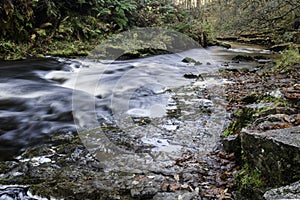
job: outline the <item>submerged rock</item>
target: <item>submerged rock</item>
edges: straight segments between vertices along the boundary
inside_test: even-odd
[[[182,62],[187,63],[191,63],[195,65],[200,65],[203,64],[199,61],[197,61],[194,59],[189,57],[185,57],[182,61]]]
[[[238,55],[233,58],[232,59],[232,60],[237,61],[254,61],[254,58],[251,56],[247,56],[249,55],[245,56],[247,55]]]

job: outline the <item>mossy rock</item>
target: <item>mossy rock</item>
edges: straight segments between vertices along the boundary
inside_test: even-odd
[[[254,111],[252,108],[248,108],[247,107],[240,109],[235,113],[234,114],[234,119],[224,131],[223,133],[223,137],[226,137],[230,135],[235,135],[239,134],[242,129],[243,128],[247,126],[252,120],[253,118]]]

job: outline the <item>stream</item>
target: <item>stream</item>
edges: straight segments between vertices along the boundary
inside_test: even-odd
[[[165,194],[151,188],[151,184],[162,184],[166,182],[166,177],[171,177],[177,182],[184,177],[185,170],[194,170],[195,166],[174,166],[180,157],[195,155],[194,160],[206,160],[208,154],[220,148],[220,135],[226,124],[226,102],[223,96],[225,92],[224,84],[231,84],[216,73],[219,69],[228,68],[247,68],[254,69],[260,62],[267,62],[275,57],[272,53],[255,46],[232,43],[232,48],[212,47],[205,49],[193,49],[175,54],[168,54],[123,61],[51,58],[37,59],[29,59],[21,61],[4,61],[0,63],[0,159],[4,162],[26,162],[34,159],[38,160],[38,165],[58,163],[54,156],[63,157],[58,152],[55,137],[72,137],[78,134],[83,144],[89,151],[85,154],[80,154],[84,151],[80,148],[72,152],[79,156],[95,157],[101,169],[98,173],[97,178],[93,183],[102,188],[121,188],[129,178],[135,189],[130,188],[130,196],[139,198],[151,196],[157,199],[165,199]],[[3,186],[0,190],[0,199],[43,199],[30,194],[26,186]],[[52,152],[25,158],[22,153],[43,146],[49,146]],[[232,62],[232,58],[238,55],[249,55],[257,59],[251,61]],[[181,62],[186,57],[192,58],[202,64]],[[195,195],[195,191],[199,190],[199,186],[193,185],[189,195]],[[22,175],[23,171],[16,167],[13,173],[17,176]],[[147,177],[144,181],[136,179],[138,173]],[[0,172],[0,179],[8,177],[7,173]],[[183,193],[176,193],[176,198],[182,197]],[[168,190],[173,191],[171,183]],[[167,198],[174,199],[173,194]],[[145,180],[151,179],[151,183]],[[177,177],[178,172],[182,174]]]

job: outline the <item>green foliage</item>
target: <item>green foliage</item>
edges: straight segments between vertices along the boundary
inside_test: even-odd
[[[245,0],[232,0],[230,1],[214,1],[209,5],[207,5],[208,15],[214,22],[215,28],[219,31],[231,34],[234,33],[239,34],[243,32],[252,31],[267,31],[273,33],[277,30],[289,30],[293,29],[293,23],[297,20],[299,20],[300,5],[300,1],[296,0],[279,0],[273,1],[257,0],[253,1]],[[287,40],[291,40],[290,36],[285,36]]]
[[[3,0],[0,4],[0,25],[1,29],[0,36],[0,40],[9,41],[9,43],[1,42],[0,51],[5,55],[12,53],[16,53],[20,51],[13,48],[8,43],[14,44],[15,43],[21,45],[23,50],[30,51],[30,54],[40,53],[43,47],[49,47],[55,41],[67,41],[71,42],[75,40],[83,41],[100,40],[115,33],[135,27],[164,27],[184,33],[196,40],[200,42],[206,41],[212,30],[210,24],[202,24],[201,20],[189,15],[187,11],[176,6],[171,1],[165,0],[162,1],[154,0],[55,0]],[[48,48],[45,48],[44,53],[46,53]],[[205,31],[205,35],[201,34]]]
[[[117,0],[119,1],[113,0],[98,0],[97,3],[98,8],[98,12],[97,17],[101,18],[101,20],[105,22],[112,23],[114,27],[116,27],[118,31],[126,30],[129,25],[131,25],[130,22],[136,13],[137,5],[135,1],[127,0]]]
[[[137,6],[135,1],[127,0],[78,0],[74,1],[68,0],[15,0],[14,1],[6,0],[0,3],[0,25],[1,27],[0,38],[6,39],[18,42],[30,41],[31,40],[43,40],[58,36],[59,37],[65,37],[69,38],[73,37],[83,39],[87,39],[98,36],[104,32],[105,33],[118,30],[119,31],[127,29],[131,25],[132,17],[136,10]]]
[[[5,38],[12,39],[15,41],[19,42],[27,38],[33,26],[34,13],[33,12],[31,4],[32,4],[31,0],[16,0],[13,2],[9,0],[5,0],[0,3],[0,28],[1,26],[0,38]]]
[[[141,27],[160,26],[169,26],[169,24],[177,23],[184,20],[187,16],[185,12],[180,9],[172,4],[170,1],[163,1],[153,0],[155,1],[150,0],[146,0],[141,3],[138,4],[137,10],[138,17],[135,19],[137,20],[136,25]]]
[[[280,59],[276,62],[277,67],[282,68],[290,67],[296,64],[300,64],[300,60],[299,49],[295,46],[291,45],[288,49],[284,50],[282,54]]]
[[[291,32],[285,31],[285,32],[279,35],[275,38],[275,43],[278,44],[288,42],[293,42],[293,38],[294,38],[293,34]]]
[[[13,60],[18,60],[24,58],[26,53],[27,52],[29,48],[27,44],[20,44],[18,45],[15,43],[14,42],[1,39],[0,40],[0,59]]]

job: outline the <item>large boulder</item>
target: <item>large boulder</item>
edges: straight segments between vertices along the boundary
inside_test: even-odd
[[[276,187],[292,183],[300,179],[300,126],[296,126],[289,128],[283,129],[271,130],[263,132],[256,131],[252,131],[244,129],[241,132],[241,146],[243,150],[244,158],[251,168],[260,171],[261,175],[265,180],[268,186],[272,187]]]

